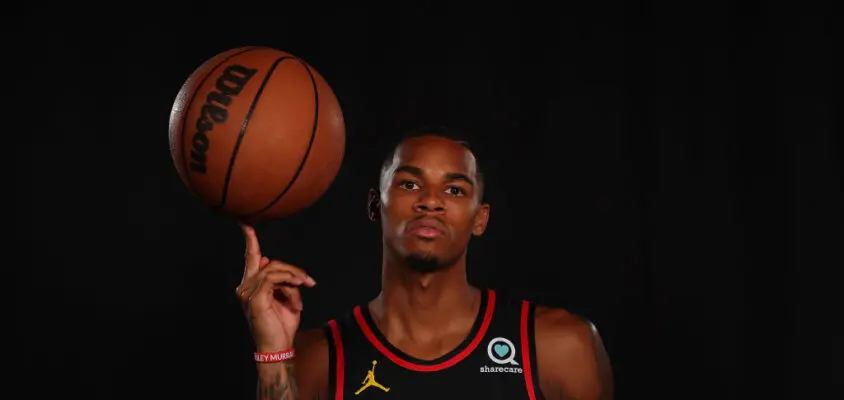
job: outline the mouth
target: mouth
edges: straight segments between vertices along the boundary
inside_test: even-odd
[[[442,229],[440,224],[432,221],[419,221],[412,223],[408,226],[407,231],[412,235],[417,236],[422,238],[431,239],[439,237],[444,236],[444,229]]]

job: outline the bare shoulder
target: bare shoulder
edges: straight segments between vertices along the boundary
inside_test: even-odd
[[[593,323],[562,308],[537,306],[535,313],[535,338],[537,358],[537,370],[542,391],[547,399],[567,399],[604,400],[612,398],[612,378],[609,360],[597,329]]]
[[[294,345],[296,353],[293,372],[297,385],[300,399],[310,399],[327,398],[328,385],[329,352],[328,341],[322,328],[314,328],[301,331],[296,335]]]
[[[535,312],[535,328],[538,342],[541,334],[543,337],[543,341],[547,341],[556,346],[575,346],[582,345],[585,341],[590,343],[592,334],[595,329],[593,324],[586,320],[562,308],[542,306],[537,306]]]

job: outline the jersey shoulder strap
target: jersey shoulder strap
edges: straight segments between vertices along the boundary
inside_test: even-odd
[[[491,359],[495,354],[491,353],[501,337],[514,338],[502,344],[515,346],[516,361],[520,364],[529,398],[533,400],[542,400],[543,398],[539,385],[535,339],[535,313],[537,305],[533,302],[505,292],[499,292],[497,296],[493,321],[487,333],[487,348],[483,350],[488,352]]]

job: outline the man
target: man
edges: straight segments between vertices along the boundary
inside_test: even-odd
[[[467,282],[466,251],[471,237],[484,234],[490,214],[490,205],[483,203],[483,176],[474,155],[466,143],[451,138],[445,130],[429,129],[402,140],[382,167],[378,190],[370,190],[369,217],[380,222],[383,232],[382,290],[378,297],[323,327],[297,333],[302,305],[298,287],[316,284],[302,269],[262,257],[253,228],[243,225],[247,241],[247,259],[243,283],[237,288],[255,339],[260,399],[550,399],[612,399],[612,381],[608,358],[595,326],[561,309],[538,306],[528,302],[510,302],[496,296],[494,291],[475,288]]]

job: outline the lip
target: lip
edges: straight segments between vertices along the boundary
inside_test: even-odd
[[[437,221],[429,219],[424,219],[422,220],[415,221],[407,225],[407,231],[412,234],[418,236],[425,238],[432,238],[444,236],[444,230],[441,224]]]

